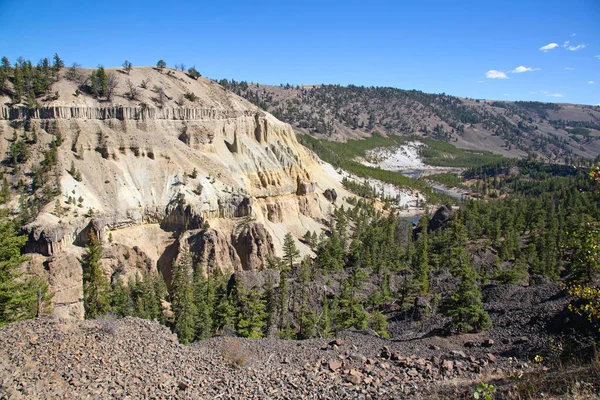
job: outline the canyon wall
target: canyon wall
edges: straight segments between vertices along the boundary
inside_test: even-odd
[[[349,195],[313,154],[299,144],[291,127],[230,93],[222,93],[223,89],[215,83],[202,82],[201,96],[209,106],[159,108],[146,105],[108,105],[87,100],[87,104],[49,104],[33,110],[18,106],[1,108],[0,132],[6,139],[0,146],[0,151],[6,152],[15,131],[35,130],[40,140],[30,148],[30,167],[39,163],[50,142],[60,134],[62,142],[58,149],[58,164],[52,175],[59,183],[61,194],[45,206],[33,221],[22,228],[29,235],[25,251],[31,255],[29,269],[46,278],[55,294],[56,314],[67,317],[82,318],[81,271],[77,264],[81,257],[90,231],[95,232],[105,247],[103,262],[107,276],[114,280],[119,274],[126,280],[142,272],[161,273],[170,285],[170,268],[184,250],[190,250],[195,261],[204,265],[206,270],[219,267],[224,273],[262,269],[269,258],[280,256],[284,234],[290,232],[299,239],[307,230],[321,233],[334,205],[323,196],[324,190],[333,189],[342,195]],[[27,172],[23,169],[11,177],[12,183],[22,179],[27,182]],[[298,241],[302,254],[310,254],[310,250]],[[80,173],[80,180],[68,172],[73,168]],[[9,206],[17,209],[18,199]]]

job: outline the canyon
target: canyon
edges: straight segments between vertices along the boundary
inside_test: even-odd
[[[35,218],[22,228],[28,235],[26,273],[44,277],[54,294],[54,313],[61,317],[83,319],[81,257],[90,231],[96,232],[104,247],[103,266],[108,277],[122,276],[126,280],[142,272],[161,273],[170,286],[172,264],[187,250],[191,250],[195,263],[202,263],[209,274],[216,267],[224,273],[265,268],[268,259],[282,254],[283,237],[289,231],[298,239],[308,231],[321,233],[335,206],[325,191],[336,191],[338,205],[351,194],[344,189],[332,168],[326,167],[315,155],[299,144],[291,127],[208,79],[193,79],[180,71],[160,72],[153,67],[133,69],[127,79],[139,85],[150,80],[155,89],[143,89],[134,102],[123,95],[113,99],[112,104],[77,93],[77,83],[63,79],[54,84],[58,99],[43,102],[38,109],[3,106],[0,113],[1,152],[7,153],[14,133],[35,130],[39,139],[32,145],[27,165],[11,177],[11,184],[26,179],[27,168],[41,163],[42,155],[52,141],[59,137],[58,165],[51,179],[60,190],[60,196],[43,207]],[[169,99],[160,107],[154,99],[159,87]],[[312,253],[306,245],[296,240],[301,255]],[[182,100],[185,93],[194,93],[195,101]],[[19,200],[14,198],[8,207],[16,211]],[[79,171],[79,179],[70,172]]]

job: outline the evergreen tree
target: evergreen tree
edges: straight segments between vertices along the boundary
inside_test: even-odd
[[[171,304],[174,315],[174,324],[175,330],[180,342],[185,344],[192,341],[195,334],[194,330],[195,326],[196,310],[193,295],[193,287],[191,278],[192,266],[191,254],[187,250],[182,256],[180,261],[174,264],[173,269],[173,274]]]
[[[369,328],[373,330],[382,337],[389,338],[389,334],[387,330],[387,320],[383,314],[379,311],[375,311],[370,314],[369,320]]]
[[[341,328],[346,328],[353,327],[359,329],[366,329],[368,322],[368,315],[364,309],[362,300],[359,296],[359,292],[366,277],[365,273],[362,266],[362,259],[363,245],[357,241],[354,241],[351,246],[350,265],[350,272],[347,279],[343,280],[339,303],[339,311],[337,316],[338,324]]]
[[[243,337],[254,338],[260,338],[264,336],[263,330],[266,325],[266,320],[265,303],[258,292],[254,290],[246,291],[241,287],[237,287],[238,309],[238,313],[236,323],[236,330],[239,335]]]
[[[286,269],[288,266],[290,270],[292,269],[295,261],[300,255],[300,253],[295,244],[293,236],[289,232],[284,236],[283,251],[284,254],[283,259],[285,263]]]
[[[3,173],[1,174],[2,180],[2,187],[0,191],[0,204],[4,204],[8,202],[9,201],[11,196],[10,187],[6,178]]]
[[[129,290],[124,284],[123,280],[119,274],[111,285],[110,298],[109,302],[110,306],[110,311],[115,314],[122,317],[128,316],[132,315],[132,309],[130,295]]]
[[[265,305],[265,311],[266,315],[265,328],[265,332],[268,334],[271,330],[271,329],[275,324],[275,320],[277,308],[277,301],[275,293],[273,281],[269,275],[266,282],[265,289],[263,294],[263,298]]]
[[[57,53],[55,53],[53,59],[53,64],[52,68],[55,76],[58,78],[58,75],[60,71],[64,66],[64,62],[59,56]]]
[[[88,236],[88,243],[86,247],[86,253],[83,258],[82,262],[83,272],[83,285],[84,299],[85,317],[89,319],[93,319],[103,315],[109,310],[109,283],[102,269],[100,262],[103,250],[95,232],[91,230]]]
[[[280,281],[278,294],[277,311],[279,319],[278,322],[278,335],[286,334],[285,333],[289,327],[287,314],[289,310],[289,287],[287,275],[285,271],[281,269],[280,276]]]
[[[157,62],[157,64],[156,65],[160,73],[162,73],[164,68],[166,68],[167,65],[165,61],[161,59]]]
[[[127,60],[126,59],[122,65],[126,73],[129,75],[130,72],[132,68],[132,63],[129,61]]]
[[[20,264],[26,260],[20,251],[28,238],[24,235],[19,235],[12,222],[1,220],[0,225],[0,326],[20,320],[34,318],[41,312],[46,312],[52,296],[49,294],[47,285],[38,278],[34,278],[23,280],[18,270]]]
[[[0,93],[4,93],[8,91],[8,81],[10,74],[11,68],[10,63],[7,57],[5,56],[1,58],[0,67]]]
[[[451,303],[448,313],[452,318],[451,324],[459,333],[468,332],[478,332],[486,330],[491,326],[491,321],[489,316],[483,307],[481,291],[475,277],[476,273],[470,263],[463,261],[459,275],[461,280],[458,286],[456,293],[452,296]]]
[[[200,340],[210,338],[213,334],[213,320],[215,297],[215,289],[213,281],[213,277],[209,275],[207,279],[204,278],[204,271],[201,266],[197,266],[194,272],[194,301],[197,313],[195,325],[195,336],[197,340]]]
[[[232,297],[228,291],[227,286],[227,281],[224,277],[220,277],[218,270],[215,270],[214,276],[219,278],[215,281],[216,285],[215,294],[215,301],[213,309],[213,330],[216,332],[232,329],[234,324],[234,319],[236,315],[236,311]]]
[[[13,91],[12,103],[17,104],[21,103],[22,98],[24,91],[24,78],[22,68],[15,64],[14,70]]]

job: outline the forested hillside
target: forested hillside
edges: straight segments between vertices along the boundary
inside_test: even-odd
[[[323,138],[342,141],[366,136],[376,131],[386,134],[419,134],[446,141],[454,142],[460,147],[490,151],[509,156],[524,156],[533,151],[546,159],[562,162],[581,157],[594,158],[600,153],[600,107],[593,106],[522,101],[512,102],[466,99],[443,94],[429,94],[414,90],[404,90],[387,87],[373,87],[329,85],[291,86],[290,85],[272,86],[224,79],[218,82],[223,86],[270,112],[278,118],[289,123],[299,131]]]
[[[261,337],[274,334],[280,337],[300,339],[331,336],[345,328],[371,329],[384,337],[397,334],[396,323],[407,315],[424,321],[431,320],[446,321],[446,332],[477,332],[489,329],[499,315],[489,316],[490,309],[483,300],[482,290],[491,285],[530,285],[541,278],[561,281],[573,288],[573,295],[578,296],[580,285],[595,282],[600,271],[598,260],[599,212],[596,174],[569,167],[551,166],[529,161],[504,161],[465,171],[464,176],[484,189],[484,193],[495,193],[493,201],[468,200],[453,212],[449,207],[442,211],[445,217],[425,215],[415,229],[396,217],[393,211],[377,211],[371,204],[374,199],[367,192],[349,208],[339,207],[324,233],[307,231],[303,240],[315,251],[315,257],[300,258],[292,236],[286,236],[283,258],[272,258],[267,269],[252,275],[241,273],[230,276],[206,273],[209,265],[193,264],[191,255],[186,255],[174,269],[173,290],[170,295],[173,312],[172,326],[183,342],[203,339],[219,333],[234,331],[243,337]],[[127,288],[119,281],[93,284],[102,287],[103,307],[96,315],[111,311],[118,314],[161,319],[159,301],[166,292],[147,279],[145,283],[131,282]],[[419,309],[422,299],[428,299],[430,309]],[[585,309],[573,309],[587,316],[592,311]],[[86,310],[93,309],[94,305],[87,303]],[[95,250],[89,245],[88,255]]]

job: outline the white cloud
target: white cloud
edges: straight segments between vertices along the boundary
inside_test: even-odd
[[[573,37],[577,36],[576,35],[576,33],[574,33],[570,36]]]
[[[589,82],[588,80],[588,84],[595,84],[595,81],[590,80]]]
[[[482,80],[478,80],[480,81],[477,81],[477,83],[484,83],[486,82]]]
[[[532,94],[536,94],[539,92],[535,91],[530,91],[527,93]]]
[[[546,90],[541,90],[540,92],[544,94],[548,94],[550,92]]]
[[[565,67],[565,70],[575,70],[575,68],[569,67]]]
[[[508,93],[504,93],[504,96],[508,96],[511,94]]]
[[[569,45],[568,50],[573,51],[577,51],[585,48],[587,46],[584,44],[579,44],[581,45],[574,46],[570,46]]]
[[[516,68],[513,70],[509,72],[514,73],[521,73],[526,72],[539,70],[539,68],[534,68],[522,66],[520,66]]]
[[[556,93],[552,94],[547,94],[547,96],[552,97],[560,98],[564,97],[564,95],[560,93]]]
[[[489,79],[508,79],[508,78],[505,72],[494,70],[488,70],[490,71],[486,72],[486,77]]]
[[[600,59],[600,55],[597,55],[594,57]]]
[[[554,49],[560,46],[556,43],[550,43],[546,45],[541,47],[540,50],[544,52],[548,52],[546,51]]]
[[[563,47],[567,47],[570,43],[570,41],[568,40],[564,42]]]

